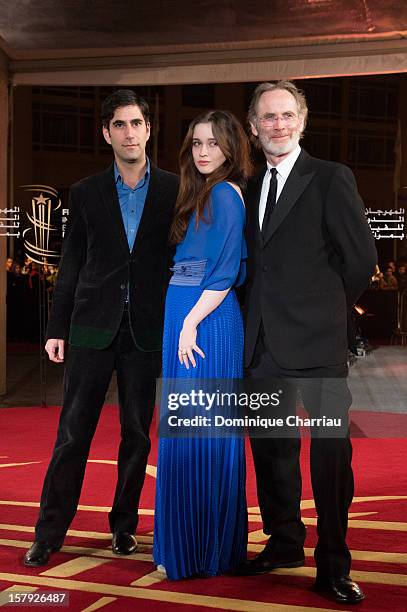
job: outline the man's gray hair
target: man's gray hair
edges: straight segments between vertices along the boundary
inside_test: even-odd
[[[258,85],[253,93],[248,112],[248,122],[252,124],[256,124],[257,110],[258,102],[262,94],[269,91],[273,91],[278,89],[287,91],[295,98],[298,110],[298,114],[303,118],[304,122],[303,130],[305,129],[308,113],[308,109],[305,96],[303,92],[297,88],[295,84],[290,81],[281,80],[275,83],[265,82]]]

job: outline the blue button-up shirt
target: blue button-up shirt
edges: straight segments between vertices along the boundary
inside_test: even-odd
[[[132,250],[140,223],[141,218],[143,211],[150,180],[150,163],[148,158],[146,158],[146,171],[144,176],[133,189],[124,183],[115,162],[114,167],[114,171],[116,187],[119,200],[122,217],[130,251]]]

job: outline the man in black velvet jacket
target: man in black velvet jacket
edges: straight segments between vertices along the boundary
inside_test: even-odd
[[[150,163],[144,151],[150,134],[149,111],[146,101],[130,90],[119,90],[107,98],[102,107],[103,135],[113,149],[115,161],[107,170],[84,179],[70,188],[69,221],[63,244],[62,259],[47,330],[46,350],[52,362],[65,362],[64,399],[55,447],[43,486],[39,516],[35,530],[35,541],[23,560],[29,566],[46,565],[51,553],[60,548],[77,508],[90,446],[113,371],[117,373],[121,431],[121,441],[118,456],[118,480],[109,522],[113,536],[112,549],[117,554],[130,554],[138,547],[134,535],[138,519],[137,512],[150,446],[149,432],[155,397],[155,381],[161,370],[161,348],[164,302],[172,255],[168,239],[179,182],[177,176],[159,169]],[[70,348],[65,356],[66,343]]]
[[[245,366],[249,381],[261,380],[283,392],[280,408],[283,416],[294,415],[297,389],[301,391],[304,406],[312,418],[339,416],[342,427],[337,434],[322,427],[311,432],[311,476],[318,521],[318,543],[315,550],[317,573],[316,589],[327,596],[343,603],[356,603],[364,598],[362,591],[349,577],[351,558],[346,542],[347,514],[353,495],[352,450],[348,429],[348,409],[352,400],[346,383],[348,343],[355,344],[349,320],[354,303],[368,285],[376,264],[376,249],[352,172],[344,165],[311,157],[298,144],[307,119],[306,99],[290,81],[275,84],[264,83],[255,90],[249,111],[251,129],[267,160],[267,166],[250,181],[245,198],[247,207],[248,277],[246,308]],[[304,564],[305,528],[300,516],[301,480],[299,461],[300,438],[288,427],[272,437],[252,437],[252,448],[256,472],[259,503],[265,531],[271,537],[260,555],[240,569],[244,574],[260,574],[282,567],[296,567]]]

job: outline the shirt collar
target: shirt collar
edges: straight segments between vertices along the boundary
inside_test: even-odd
[[[267,166],[270,171],[274,166],[276,169],[278,174],[285,180],[287,179],[291,171],[301,152],[301,147],[297,144],[293,151],[281,162],[276,166],[271,165],[267,160]]]
[[[123,183],[122,178],[121,176],[118,168],[116,162],[114,162],[114,173],[115,181],[116,185],[119,181],[122,185]],[[148,157],[146,157],[146,168],[144,176],[140,181],[144,181],[144,182],[149,179],[150,171],[150,161]]]

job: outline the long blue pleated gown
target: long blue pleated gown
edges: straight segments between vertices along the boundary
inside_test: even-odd
[[[177,579],[199,575],[214,576],[231,570],[246,558],[247,534],[247,515],[245,491],[245,470],[244,439],[240,437],[193,437],[173,439],[161,437],[159,441],[155,511],[154,546],[154,563],[165,566],[168,578]],[[175,258],[174,273],[167,293],[163,345],[163,378],[241,378],[243,357],[243,329],[240,309],[233,288],[227,295],[223,302],[198,325],[196,342],[206,355],[205,359],[195,354],[197,367],[188,369],[178,361],[178,342],[184,319],[196,303],[205,289],[220,291],[242,283],[244,279],[246,250],[243,234],[245,215],[244,205],[236,190],[225,181],[214,186],[211,191],[209,206],[204,219],[196,226],[196,216],[192,215],[184,240],[178,246]]]

